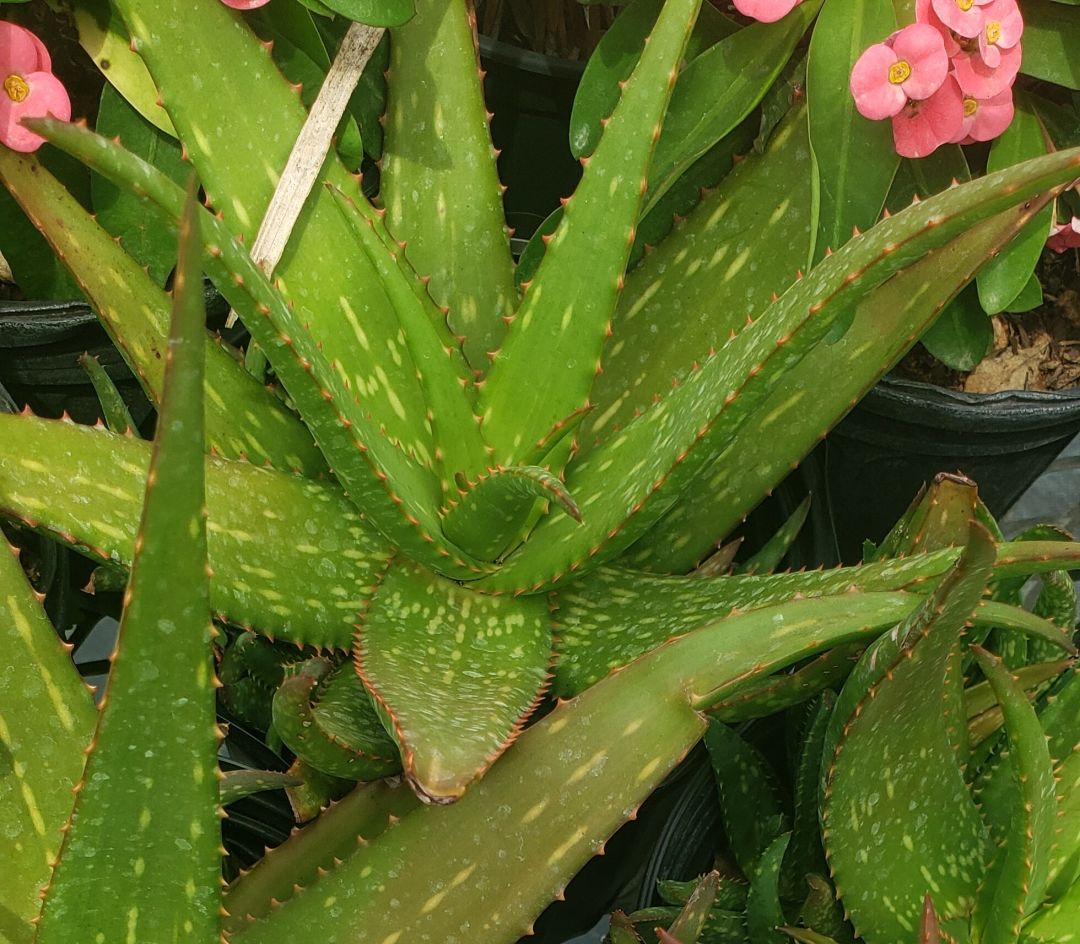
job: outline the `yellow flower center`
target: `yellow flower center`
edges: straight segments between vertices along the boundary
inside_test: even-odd
[[[975,114],[978,108],[978,102],[973,98],[965,97],[963,103],[963,111],[964,117],[970,117]]]
[[[15,74],[10,74],[5,79],[3,83],[3,87],[10,100],[17,103],[25,100],[28,96],[30,92],[30,88],[28,84],[22,76]]]
[[[985,29],[986,43],[993,44],[997,43],[1001,36],[1001,26],[999,22],[995,21],[991,21],[986,24]]]
[[[955,0],[957,7],[961,10],[965,12],[969,11],[974,4],[974,0]]]
[[[900,60],[889,67],[888,78],[889,82],[895,85],[899,85],[908,79],[912,72],[910,64],[905,60]]]

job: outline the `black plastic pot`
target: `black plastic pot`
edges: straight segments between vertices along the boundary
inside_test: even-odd
[[[1080,431],[1080,389],[1058,392],[1010,391],[988,395],[967,394],[917,382],[885,378],[819,446],[816,454],[824,470],[828,508],[834,525],[841,559],[849,564],[861,558],[863,540],[879,541],[910,503],[919,488],[938,472],[962,472],[977,482],[982,499],[995,516],[1001,516]]]
[[[495,147],[501,150],[498,165],[501,180],[507,187],[504,203],[508,222],[519,237],[527,238],[559,203],[559,199],[572,193],[581,177],[581,167],[569,150],[570,117],[577,86],[584,68],[584,63],[551,57],[481,36],[480,45],[482,61],[486,74],[484,85],[488,108],[493,112],[492,135]]]
[[[97,397],[85,371],[78,363],[79,356],[86,351],[97,357],[123,396],[136,423],[140,424],[150,414],[150,406],[134,376],[110,340],[93,311],[82,302],[1,302],[0,307],[0,382],[19,408],[27,405],[39,416],[55,418],[67,411],[77,423],[93,423],[102,415]]]

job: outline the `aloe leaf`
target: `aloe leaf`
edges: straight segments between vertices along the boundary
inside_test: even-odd
[[[853,226],[866,231],[877,221],[900,160],[895,149],[888,123],[868,120],[857,112],[853,96],[848,92],[852,65],[869,45],[881,42],[898,27],[892,0],[826,0],[813,33],[808,54],[806,79],[810,144],[812,149],[816,226],[811,263],[816,264],[825,257],[827,247],[835,251],[852,237]]]
[[[1053,221],[1053,208],[1048,206],[1035,216],[1000,253],[990,260],[977,277],[978,296],[985,313],[992,315],[1001,312],[1013,302],[1031,278],[1046,241],[1046,235]],[[993,141],[987,161],[987,171],[1004,169],[1027,159],[1048,153],[1045,132],[1031,102],[1022,93],[1018,93],[1013,120],[1001,135]]]
[[[332,188],[333,194],[377,273],[396,312],[426,398],[436,468],[440,476],[443,500],[458,491],[453,479],[459,474],[469,479],[486,468],[486,453],[470,398],[472,375],[455,339],[451,337],[441,313],[427,294],[397,247],[389,248],[379,237],[371,220],[363,216],[355,204],[339,190]]]
[[[714,870],[702,878],[676,920],[667,930],[670,940],[680,944],[698,944],[701,938],[716,897],[720,878],[719,872]]]
[[[913,590],[909,605],[917,607],[916,593],[930,591],[955,561],[959,552],[952,549],[860,566],[812,573],[791,573],[756,577],[734,576],[705,580],[697,578],[661,577],[607,567],[586,575],[559,591],[555,598],[558,639],[553,693],[563,697],[578,693],[613,670],[671,638],[693,630],[711,620],[726,616],[736,609],[752,609],[806,596],[838,595],[853,589],[864,592]],[[1018,542],[1001,546],[995,566],[995,575],[1020,575],[1057,569],[1062,561],[1080,558],[1080,545],[1063,545],[1052,542]],[[1011,607],[985,604],[976,611],[975,618],[990,625],[1003,622],[1054,641],[1056,648],[1069,650],[1068,642],[1040,621]]]
[[[454,501],[443,522],[443,529],[449,538],[481,560],[495,560],[520,536],[530,512],[537,501],[552,501],[573,517],[580,519],[581,513],[562,481],[546,469],[535,466],[494,468],[481,475]]]
[[[1070,887],[1064,896],[1053,904],[1046,907],[1033,917],[1030,923],[1025,926],[1022,941],[1026,944],[1060,944],[1068,941],[1075,933],[1076,917],[1080,907],[1080,880]]]
[[[0,871],[4,876],[4,909],[0,924],[0,940],[16,944],[31,941],[33,930],[31,923],[40,910],[39,892],[49,879],[51,867],[61,845],[61,828],[71,813],[72,788],[81,780],[85,749],[92,738],[96,717],[93,702],[16,559],[4,541],[0,548],[0,624],[3,628],[5,663],[0,678],[3,689],[10,694],[0,704],[0,807],[4,812],[7,840],[0,845]]]
[[[493,767],[452,806],[429,806],[410,814],[320,881],[316,887],[291,900],[244,933],[248,944],[276,944],[296,940],[333,906],[342,910],[327,931],[327,944],[358,940],[445,941],[451,934],[495,944],[511,944],[704,734],[706,723],[694,705],[707,702],[713,692],[750,673],[769,672],[828,647],[868,637],[865,616],[880,606],[856,594],[838,602],[839,611],[814,599],[731,617],[662,647],[567,702],[527,728]],[[814,614],[820,616],[796,637],[789,628]],[[408,873],[409,883],[390,882],[390,875]],[[421,852],[439,848],[438,857]]]
[[[749,324],[661,401],[567,471],[567,484],[583,512],[584,527],[556,512],[537,527],[530,542],[509,558],[498,573],[481,580],[480,585],[493,590],[534,590],[556,583],[577,568],[591,569],[618,554],[655,524],[677,500],[679,495],[733,438],[738,429],[826,333],[833,320],[898,272],[955,239],[963,243],[972,224],[1076,173],[1080,150],[1038,158],[1019,166],[1031,175],[1022,185],[1014,178],[1017,168],[965,184],[889,218],[824,261],[774,303],[767,315]]]
[[[80,44],[114,88],[148,121],[167,134],[175,137],[176,133],[169,116],[161,105],[157,89],[143,61],[131,47],[131,41],[125,26],[115,9],[105,0],[75,0],[71,11]]]
[[[514,739],[531,712],[544,686],[551,649],[551,632],[546,599],[485,596],[455,584],[401,559],[390,567],[359,628],[355,650],[358,669],[401,750],[406,775],[420,795],[434,802],[450,802],[460,797],[470,782],[483,773]]]
[[[795,927],[785,925],[781,925],[777,929],[787,935],[787,937],[803,944],[838,944],[834,938],[818,932],[809,928]]]
[[[298,781],[297,785],[286,788],[286,794],[296,822],[303,824],[319,816],[333,801],[342,797],[356,785],[354,781],[325,773],[298,757],[293,762],[287,772]]]
[[[395,745],[383,729],[371,700],[350,665],[336,667],[326,659],[316,658],[304,663],[281,684],[273,698],[273,723],[275,732],[296,756],[320,772],[355,781],[373,781],[400,771],[401,765]]]
[[[971,744],[976,745],[1001,729],[1004,719],[994,691],[989,682],[984,681],[964,689],[964,702]],[[1054,662],[1043,662],[1025,666],[1012,672],[1014,678],[1029,699],[1035,698],[1048,683],[1059,677],[1072,663],[1068,660],[1059,660]]]
[[[241,314],[255,341],[271,362],[351,498],[374,525],[415,558],[460,578],[472,577],[488,569],[444,540],[437,520],[438,486],[418,439],[395,441],[373,416],[370,383],[354,388],[340,363],[331,358],[292,305],[279,293],[280,280],[272,285],[244,248],[229,236],[226,225],[205,210],[199,220],[208,253],[207,267],[231,304]],[[146,164],[103,139],[71,125],[46,119],[35,123],[50,139],[101,171],[145,194],[159,209],[175,217],[179,210],[177,187]],[[401,326],[388,347],[390,364],[410,351]],[[364,346],[374,343],[353,315],[352,321]]]
[[[823,875],[812,873],[806,875],[806,881],[809,891],[800,909],[800,922],[805,925],[805,929],[794,929],[805,935],[807,944],[850,944],[854,940],[849,927],[845,920],[833,886]],[[796,940],[802,940],[791,928],[780,928]],[[785,865],[789,859],[785,855]]]
[[[163,285],[176,262],[177,244],[176,234],[146,215],[138,199],[122,191],[109,181],[95,175],[91,182],[92,203],[98,223],[113,236],[121,238],[125,249],[135,260],[148,267],[148,274],[157,285]],[[181,186],[191,171],[182,159],[179,142],[142,117],[137,110],[109,84],[103,89],[94,129],[105,137],[118,138],[126,149],[138,155],[159,169]]]
[[[750,887],[747,900],[746,925],[749,938],[762,944],[781,944],[787,939],[778,929],[785,921],[779,895],[781,865],[790,840],[790,833],[785,833],[776,837],[763,852],[750,877]]]
[[[784,887],[789,888],[802,888],[810,885],[807,901],[818,900],[818,910],[832,916],[836,909],[834,888],[822,877],[827,871],[821,838],[818,811],[818,799],[821,791],[822,763],[827,728],[836,703],[836,695],[826,690],[812,706],[803,727],[801,745],[795,770],[794,787],[794,810],[792,839],[784,859]],[[803,921],[810,926],[830,934],[839,929],[821,926],[816,922]]]
[[[924,487],[905,513],[877,548],[875,559],[885,559],[964,545],[967,540],[970,522],[975,519],[979,498],[976,484],[962,475],[938,473],[930,484]]]
[[[224,807],[240,799],[257,793],[299,785],[300,781],[288,774],[276,771],[249,769],[240,769],[225,772],[220,783],[220,805]]]
[[[758,573],[771,573],[779,566],[800,532],[809,512],[812,496],[808,495],[783,524],[758,552],[751,556],[740,569],[743,573],[750,575]]]
[[[1044,733],[1034,709],[999,658],[977,647],[974,651],[979,665],[993,688],[1004,713],[1010,749],[1009,758],[1018,786],[1014,795],[1005,847],[998,852],[985,886],[980,891],[972,918],[973,931],[987,944],[1011,944],[1018,938],[1023,918],[1041,904],[1047,883],[1049,851],[1054,837],[1056,807],[1054,773]]]
[[[710,710],[713,717],[729,723],[767,716],[805,702],[824,689],[841,683],[851,669],[859,651],[859,647],[838,647],[820,655],[795,671],[760,680],[739,689]]]
[[[594,409],[582,425],[581,456],[628,423],[690,374],[692,358],[702,359],[725,342],[732,331],[743,327],[747,316],[756,317],[768,307],[770,292],[781,292],[793,282],[809,242],[809,189],[797,184],[810,173],[805,108],[794,108],[776,133],[764,154],[747,156],[629,275],[612,324],[613,334],[604,353],[603,373],[596,378],[591,397]],[[775,251],[777,244],[794,246],[792,253]],[[717,297],[729,300],[728,305],[716,306]]]
[[[223,214],[226,230],[251,246],[307,114],[297,94],[278,71],[271,54],[237,14],[218,0],[163,0],[148,6],[139,0],[113,0],[131,31],[133,43],[152,73],[170,115],[214,207]],[[293,238],[274,272],[284,295],[295,306],[298,324],[307,324],[314,344],[323,346],[326,362],[334,362],[353,390],[365,392],[365,407],[376,427],[385,426],[388,438],[408,444],[426,457],[430,452],[423,398],[393,310],[366,256],[360,251],[327,253],[326,248],[356,245],[348,225],[323,187],[315,187],[296,225]],[[361,199],[356,183],[332,154],[322,171],[322,179]],[[200,75],[198,88],[193,87],[189,52],[198,47],[219,66]]]
[[[517,464],[555,424],[586,404],[623,280],[643,199],[650,159],[700,0],[668,0],[650,37],[650,41],[626,86],[595,153],[589,158],[580,183],[565,207],[563,217],[534,280],[526,291],[481,390],[485,437],[495,450],[495,459],[504,464]],[[583,258],[591,260],[587,276],[580,267]]]
[[[439,305],[447,306],[455,332],[465,337],[464,349],[469,362],[480,371],[487,367],[487,353],[496,350],[505,330],[504,317],[511,315],[518,301],[503,211],[502,197],[488,125],[473,34],[475,14],[463,0],[421,0],[417,14],[409,23],[392,31],[389,95],[387,103],[381,189],[389,230],[408,243],[408,256],[419,271],[431,277],[430,290]]]
[[[271,643],[269,639],[244,631],[234,638],[222,654],[218,670],[219,677],[223,685],[222,700],[228,713],[260,731],[268,731],[272,724],[272,701],[274,693],[284,679],[287,666],[302,660],[305,651],[293,645]]]
[[[742,873],[751,879],[762,857],[777,837],[790,831],[790,822],[781,800],[781,793],[776,777],[759,751],[726,725],[711,718],[705,739],[718,785],[722,817],[728,844]]]
[[[625,913],[617,911],[612,916],[608,932],[608,938],[609,944],[642,944],[642,940],[636,932],[633,924]]]
[[[97,357],[85,352],[78,359],[78,363],[85,370],[98,398],[107,427],[113,432],[122,434],[130,431],[132,435],[138,435],[138,431],[122,396],[109,375],[102,366]]]
[[[818,348],[784,374],[750,421],[738,431],[694,487],[626,559],[635,566],[678,571],[688,568],[725,534],[790,471],[792,464],[810,451],[824,433],[835,424],[903,353],[939,312],[948,298],[970,280],[979,267],[1054,196],[1045,192],[1034,196],[1023,206],[971,226],[961,237],[905,268],[859,303],[855,321],[840,342]],[[776,449],[774,431],[784,429],[784,449]],[[827,393],[822,393],[818,380],[825,373],[831,378]]]
[[[271,850],[248,871],[235,880],[225,891],[223,898],[225,930],[229,932],[239,931],[256,918],[260,918],[271,912],[273,902],[281,902],[293,897],[297,889],[312,885],[397,820],[419,806],[419,801],[406,786],[381,781],[359,786],[324,810],[320,816],[301,829],[295,831],[286,842]]]
[[[163,390],[165,350],[168,327],[169,298],[36,160],[5,149],[0,154],[0,175],[75,276],[99,313],[99,317],[154,404],[159,404]],[[309,475],[325,471],[325,463],[305,429],[274,395],[249,377],[225,350],[208,340],[206,356],[208,444],[226,457],[246,456],[258,463],[269,461],[282,469],[300,469]],[[172,183],[178,200],[177,210],[182,206],[182,190]]]
[[[776,23],[753,23],[724,39],[692,61],[679,76],[649,172],[649,191],[645,210],[651,209],[689,167],[742,121],[762,99],[787,63],[796,45],[822,6],[820,0],[800,4]]]
[[[181,239],[163,401],[130,588],[97,729],[69,825],[44,903],[36,940],[42,944],[71,941],[74,928],[82,939],[180,941],[213,944],[219,940],[220,864],[215,716],[204,492],[203,363],[205,315],[194,219],[197,192],[192,184]],[[175,723],[168,726],[146,725],[146,717],[169,716]],[[146,841],[150,827],[161,842]]]
[[[832,717],[840,729],[826,778],[821,822],[826,851],[839,895],[858,933],[869,940],[901,940],[916,928],[925,892],[931,891],[942,915],[952,917],[970,912],[988,855],[989,838],[967,789],[953,744],[946,730],[946,713],[962,693],[947,688],[948,665],[960,646],[961,635],[986,586],[995,556],[994,546],[981,526],[972,525],[970,541],[956,566],[889,650],[884,650],[870,677],[853,674]]]
[[[296,642],[342,649],[350,647],[357,612],[364,607],[391,551],[360,522],[352,505],[338,489],[244,463],[206,459],[209,556],[215,575],[211,583],[211,605],[237,625],[253,625],[266,634]],[[149,444],[94,428],[24,416],[0,415],[0,510],[61,535],[99,559],[130,565],[150,456]]]

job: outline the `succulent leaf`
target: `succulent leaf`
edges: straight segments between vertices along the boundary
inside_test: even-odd
[[[355,648],[357,667],[401,750],[406,775],[423,798],[436,803],[450,802],[461,796],[468,784],[483,773],[514,739],[544,688],[551,649],[551,633],[547,604],[543,598],[486,597],[399,558],[390,567],[359,628]]]
[[[883,637],[886,647],[872,646],[864,657],[865,669],[852,674],[836,707],[828,743],[835,743],[826,777],[822,823],[826,851],[840,897],[858,933],[871,942],[901,940],[917,928],[924,895],[930,890],[942,917],[966,915],[973,905],[989,850],[989,839],[965,784],[957,753],[946,731],[947,713],[960,704],[961,691],[947,688],[948,664],[960,646],[961,635],[986,586],[996,552],[983,528],[972,524],[969,542],[953,571],[895,637]]]
[[[239,769],[225,772],[220,782],[220,805],[224,807],[238,800],[259,792],[279,789],[298,785],[300,781],[286,773],[275,771],[248,769]]]
[[[296,642],[338,649],[349,649],[357,613],[363,609],[391,552],[359,519],[354,508],[339,489],[245,463],[210,458],[206,460],[209,556],[212,569],[211,604],[233,623],[255,627],[266,634]],[[0,415],[0,509],[40,528],[52,530],[97,558],[130,566],[150,455],[149,443],[66,422]],[[60,457],[77,454],[78,464],[70,465]]]
[[[220,882],[217,761],[209,592],[205,526],[203,389],[204,309],[194,211],[197,190],[192,185],[182,232],[162,407],[130,590],[94,741],[43,908],[36,941],[64,944],[75,939],[182,941],[215,944],[220,938]],[[176,725],[146,725],[146,717],[172,717]],[[150,828],[160,841],[147,841]]]
[[[139,0],[112,0],[130,29],[133,45],[147,64],[212,205],[222,213],[227,231],[251,245],[307,114],[297,93],[279,72],[270,54],[242,19],[217,0],[163,0],[148,6]],[[355,238],[324,187],[315,187],[295,228],[293,238],[275,271],[282,291],[297,308],[297,323],[307,325],[314,343],[323,347],[326,361],[333,362],[354,391],[365,391],[365,407],[376,427],[385,426],[387,436],[429,456],[431,443],[422,422],[426,414],[422,394],[392,306],[364,252],[326,251],[328,247],[355,246]],[[333,154],[322,171],[324,179],[362,200],[356,185]],[[199,71],[199,95],[192,95],[190,49],[205,49],[219,67]]]
[[[716,897],[720,878],[719,872],[714,870],[701,879],[676,920],[667,930],[668,939],[676,944],[696,944],[700,941]]]
[[[505,331],[504,317],[511,315],[517,303],[511,255],[503,217],[502,196],[487,122],[474,37],[475,13],[464,0],[421,0],[416,16],[405,25],[392,31],[389,97],[387,105],[381,191],[388,229],[407,244],[410,259],[420,272],[431,278],[430,289],[437,304],[449,308],[449,317],[456,333],[464,336],[464,352],[470,364],[482,372],[488,365],[488,352],[496,350]]]
[[[85,751],[93,734],[96,716],[93,702],[12,551],[5,543],[0,546],[0,624],[3,628],[5,666],[1,675],[5,691],[18,692],[18,697],[5,698],[0,706],[0,806],[3,810],[8,839],[0,845],[0,870],[4,876],[4,919],[0,924],[0,940],[13,942],[29,941],[40,906],[40,890],[47,882],[62,839],[61,829],[71,812],[72,789],[81,779]]]
[[[357,781],[373,781],[400,771],[401,765],[395,745],[383,729],[371,700],[349,664],[338,668],[326,659],[316,658],[304,663],[281,684],[273,698],[273,728],[293,753],[310,767],[335,777]]]
[[[809,512],[812,496],[808,495],[767,542],[739,568],[741,572],[750,575],[758,573],[772,573],[779,566],[800,532]]]
[[[159,404],[163,390],[164,358],[169,321],[169,298],[68,193],[35,159],[4,149],[0,153],[0,175],[79,281],[153,404]],[[298,469],[309,475],[325,471],[325,463],[305,429],[270,392],[249,377],[226,351],[208,339],[206,356],[208,444],[228,458],[245,456],[258,463],[267,461],[284,470]],[[182,206],[182,189],[171,183],[178,201],[177,210]],[[244,417],[243,430],[237,422],[237,415]]]
[[[626,86],[595,153],[588,160],[582,180],[565,207],[563,217],[534,280],[527,290],[481,390],[485,435],[500,463],[516,465],[555,424],[587,403],[623,279],[646,186],[649,163],[677,74],[677,69],[700,5],[700,0],[667,0],[644,52]],[[583,258],[591,260],[587,277],[580,266]],[[656,129],[652,135],[641,133],[642,127]]]
[[[749,939],[762,944],[783,944],[787,938],[778,930],[785,920],[779,894],[781,867],[791,836],[790,832],[785,832],[774,839],[761,855],[750,877],[750,886],[747,899],[746,926]]]
[[[139,434],[125,402],[117,387],[96,356],[84,352],[77,361],[86,372],[98,398],[106,425],[113,432],[121,434],[130,432],[133,436]]]
[[[997,852],[985,884],[980,890],[972,917],[972,926],[979,939],[987,944],[1011,944],[1017,940],[1023,918],[1041,904],[1047,882],[1050,849],[1054,839],[1056,807],[1054,773],[1045,735],[1035,711],[1000,659],[976,646],[974,651],[979,665],[993,688],[1003,711],[1009,743],[1009,760],[1017,785],[1012,797],[1009,828],[1004,847]]]
[[[802,889],[809,885],[807,902],[815,902],[819,916],[833,916],[837,910],[835,890],[824,877],[827,868],[821,838],[818,811],[823,766],[822,761],[828,724],[836,703],[836,696],[830,691],[824,691],[819,699],[813,703],[802,730],[801,746],[795,772],[792,839],[784,859],[784,888]],[[819,920],[804,921],[808,926],[832,935],[838,933],[840,929],[831,925],[825,928]]]

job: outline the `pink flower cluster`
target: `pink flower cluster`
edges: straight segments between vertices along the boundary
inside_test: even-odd
[[[733,0],[735,8],[744,15],[759,21],[768,23],[777,21],[787,15],[801,0]]]
[[[0,21],[0,128],[0,143],[13,150],[25,153],[36,151],[44,142],[43,138],[24,127],[20,122],[25,118],[52,116],[66,121],[70,119],[71,111],[70,99],[64,86],[51,72],[51,57],[44,45],[32,32],[7,21]]]
[[[924,157],[945,143],[965,143],[990,140],[1003,132],[1013,118],[1012,86],[1020,68],[1023,21],[1015,0],[916,0],[916,21],[864,51],[853,67],[849,84],[859,113],[872,120],[891,118],[896,151],[904,157]]]

